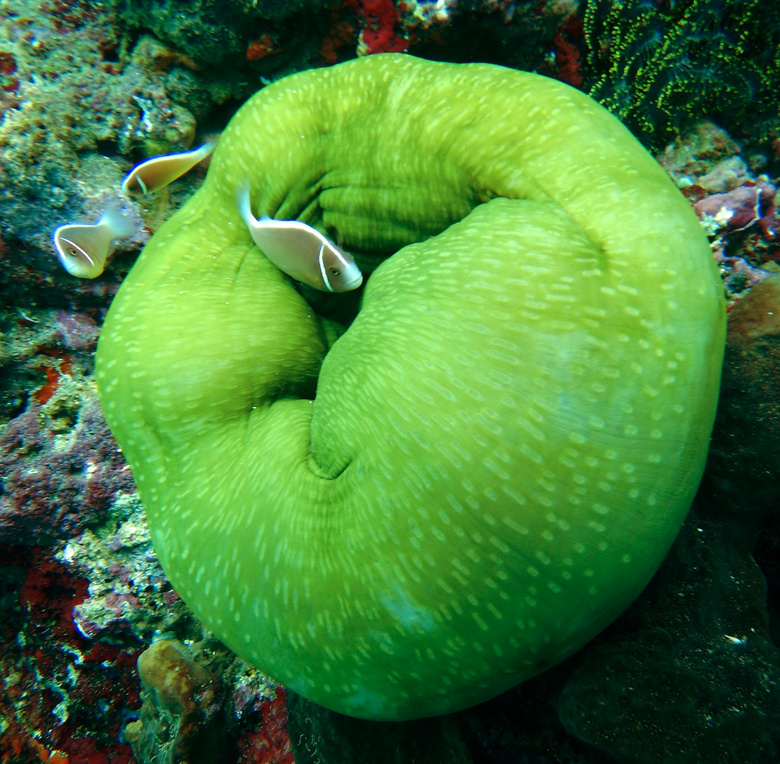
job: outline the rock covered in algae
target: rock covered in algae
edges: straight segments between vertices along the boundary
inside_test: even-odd
[[[223,712],[224,688],[217,677],[197,662],[183,644],[175,640],[159,640],[151,645],[138,659],[138,670],[143,685],[141,719],[128,725],[125,730],[125,738],[129,742],[138,761],[167,764],[223,764],[229,761],[229,749],[226,732],[226,718]]]
[[[254,30],[264,30],[268,28],[267,20],[279,21],[291,16],[297,16],[300,24],[306,24],[305,16],[321,9],[326,4],[319,0],[260,0],[254,3],[247,0],[198,0],[194,2],[142,0],[125,9],[125,20],[132,25],[151,30],[157,37],[190,56],[201,65],[214,63],[236,55],[243,57],[247,47],[247,34]]]

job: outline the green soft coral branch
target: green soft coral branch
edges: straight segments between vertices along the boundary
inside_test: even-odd
[[[717,396],[724,331],[722,292],[707,242],[685,199],[621,124],[588,97],[558,82],[489,65],[450,65],[387,54],[296,75],[264,89],[241,109],[221,138],[203,188],[151,240],[113,302],[100,340],[96,374],[105,415],[133,470],[161,562],[177,591],[226,645],[288,687],[334,710],[371,719],[405,719],[448,712],[485,700],[568,656],[614,619],[646,585],[679,529],[702,473]],[[235,191],[250,174],[255,213],[306,220],[367,260],[383,261],[368,281],[360,312],[341,339],[254,245],[235,208]]]

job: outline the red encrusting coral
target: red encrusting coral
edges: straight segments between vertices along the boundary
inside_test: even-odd
[[[34,392],[33,395],[38,404],[42,405],[49,401],[56,390],[60,374],[55,367],[41,365],[38,370],[44,373],[46,379],[45,383]]]
[[[579,46],[583,36],[583,22],[575,15],[569,15],[558,28],[553,41],[555,48],[556,63],[558,68],[558,79],[580,89],[584,80],[582,72],[581,52]]]
[[[71,614],[73,607],[83,601],[86,595],[87,585],[84,580],[73,578],[63,565],[49,558],[49,551],[43,548],[35,548],[25,555],[19,547],[9,550],[9,559],[26,559],[29,564],[25,581],[19,593],[19,603],[29,614],[34,623],[46,623],[52,630],[53,635],[60,639],[70,639],[76,635]]]
[[[57,388],[61,375],[70,375],[72,372],[72,364],[69,355],[56,348],[47,348],[43,347],[38,349],[38,354],[43,355],[52,356],[60,359],[58,364],[56,361],[52,365],[42,364],[38,368],[45,376],[46,381],[43,385],[33,392],[33,396],[40,406],[47,403],[52,397]]]
[[[400,19],[399,12],[391,0],[346,0],[345,6],[359,15],[363,22],[358,51],[359,54],[372,54],[386,52],[405,52],[409,46],[409,40],[396,34],[395,29]]]
[[[265,33],[259,39],[253,40],[248,44],[246,55],[247,60],[252,62],[260,60],[269,55],[279,52],[280,48],[275,43],[270,33]]]
[[[265,701],[261,707],[262,722],[259,729],[248,734],[244,739],[239,741],[240,763],[245,764],[295,764],[293,753],[287,727],[286,693],[282,688],[278,688],[276,698]]]
[[[346,19],[342,18],[339,7],[331,9],[331,17],[329,30],[320,47],[319,53],[326,64],[330,65],[335,64],[339,59],[339,51],[347,45],[355,40],[357,33],[355,26]]]
[[[19,79],[15,76],[17,72],[17,66],[15,58],[12,53],[5,51],[0,51],[0,90],[10,93],[15,93],[19,86]]]
[[[1,569],[5,587],[18,590],[16,607],[6,607],[0,629],[0,673],[8,679],[0,686],[0,711],[7,725],[0,740],[0,761],[43,762],[54,764],[131,764],[130,749],[117,741],[127,708],[140,705],[135,670],[136,651],[119,645],[91,644],[82,638],[73,625],[72,608],[86,598],[87,582],[72,575],[67,567],[53,558],[51,549],[40,547],[12,547],[0,545]]]

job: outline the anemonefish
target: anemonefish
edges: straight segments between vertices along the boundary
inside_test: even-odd
[[[113,252],[115,239],[132,235],[137,227],[128,217],[122,214],[118,204],[108,207],[98,222],[92,225],[82,224],[69,224],[58,227],[53,234],[53,241],[59,261],[68,273],[79,278],[96,278],[103,272],[107,258]]]
[[[361,285],[363,278],[361,271],[350,254],[346,253],[313,227],[296,220],[277,220],[264,216],[258,220],[251,211],[249,185],[244,185],[237,193],[238,210],[248,228],[254,242],[274,265],[294,279],[319,290],[331,292],[343,292],[356,289]]]
[[[153,157],[138,164],[125,176],[121,186],[123,192],[128,195],[147,194],[154,193],[188,172],[193,167],[211,154],[216,145],[216,141],[210,141],[196,149],[184,152]]]

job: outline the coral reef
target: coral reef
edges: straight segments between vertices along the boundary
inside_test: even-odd
[[[580,0],[524,0],[520,2],[504,0],[438,0],[438,2],[397,2],[398,23],[395,28],[407,42],[409,52],[427,58],[451,61],[485,61],[543,73],[577,85],[580,79],[580,50],[581,24],[577,16],[581,4]]]
[[[149,142],[174,146],[189,146],[194,138],[195,121],[191,114],[170,100],[158,81],[147,72],[143,60],[132,59],[120,67],[117,61],[119,43],[116,17],[106,4],[92,13],[85,4],[74,9],[83,16],[76,30],[57,28],[58,15],[28,17],[11,5],[9,22],[2,26],[6,37],[13,36],[17,73],[21,82],[15,93],[16,101],[5,111],[0,129],[0,142],[4,155],[0,212],[5,222],[6,236],[15,236],[43,247],[41,223],[47,209],[52,226],[62,220],[61,215],[93,214],[95,208],[84,209],[85,188],[74,182],[73,167],[79,167],[79,182],[91,188],[93,205],[103,204],[128,165],[114,154],[127,154]],[[34,211],[24,202],[29,199],[40,200]],[[62,36],[68,37],[69,45],[62,46]],[[88,156],[93,164],[80,166]]]
[[[102,311],[30,307],[2,313],[0,373],[0,642],[0,759],[11,764],[25,764],[36,761],[120,763],[130,761],[130,748],[120,742],[123,729],[140,704],[134,658],[157,633],[169,633],[191,640],[204,641],[202,629],[167,581],[156,559],[129,471],[103,420],[92,385],[93,357]],[[258,743],[267,737],[263,751],[282,750],[287,743],[277,730],[271,737],[261,722],[274,697],[273,685],[257,673],[226,655],[221,672],[233,694],[227,709],[235,717],[232,727]],[[248,742],[246,761],[259,761]],[[269,716],[269,728],[279,725]]]
[[[780,239],[778,235],[780,215],[776,202],[776,185],[770,182],[768,176],[759,173],[766,167],[766,157],[760,154],[744,155],[739,145],[721,128],[706,120],[683,134],[660,155],[659,161],[694,206],[710,239],[714,254],[720,266],[730,309],[749,288],[780,269]]]
[[[130,762],[130,750],[124,728],[138,717],[140,704],[136,657],[156,634],[176,635],[197,647],[197,653],[224,686],[221,723],[231,736],[224,746],[230,761],[252,762],[289,761],[290,741],[286,734],[284,707],[273,682],[236,659],[203,630],[164,577],[152,549],[138,500],[125,494],[113,504],[106,524],[50,547],[0,546],[0,671],[5,679],[0,687],[0,759],[16,764],[38,761],[42,751],[59,751],[63,764],[87,762]],[[138,755],[137,761],[155,761],[154,757]]]
[[[764,323],[780,310],[775,273],[779,267],[777,175],[780,164],[776,3],[728,1],[462,0],[214,2],[0,0],[0,409],[0,760],[9,764],[125,764],[135,759],[123,732],[142,712],[136,660],[154,638],[179,639],[221,686],[228,762],[293,763],[339,764],[348,761],[444,760],[609,763],[616,761],[774,761],[777,757],[777,651],[780,627],[780,522],[776,516],[778,463],[777,328]],[[291,72],[400,46],[429,59],[489,61],[537,71],[595,91],[653,147],[672,141],[658,158],[704,221],[732,310],[723,395],[705,482],[692,514],[659,577],[622,619],[580,655],[484,705],[444,720],[379,726],[340,717],[299,698],[288,698],[270,679],[233,656],[201,627],[162,572],[129,471],[100,414],[92,382],[94,345],[109,303],[140,248],[203,179],[203,167],[154,197],[120,202],[138,224],[138,234],[122,242],[98,281],[77,281],[61,270],[50,243],[51,229],[63,222],[94,222],[118,195],[119,181],[132,164],[152,154],[183,148],[218,134],[240,103],[267,83]],[[707,121],[679,131],[703,113],[728,127],[732,136]]]
[[[277,45],[281,48],[288,48],[301,41],[302,35],[316,17],[316,12],[334,3],[321,0],[194,0],[141,0],[128,4],[123,16],[131,28],[139,28],[151,31],[156,38],[191,57],[196,64],[214,66],[232,57],[241,57],[247,50],[247,40],[267,34],[278,36]]]
[[[649,145],[659,148],[672,138],[676,129],[708,116],[729,128],[742,130],[761,142],[780,137],[780,121],[777,116],[777,91],[780,86],[780,6],[760,0],[622,0],[588,0],[583,19],[590,71],[587,81],[588,92],[619,117]]]
[[[76,577],[68,567],[52,559],[48,550],[41,548],[6,547],[0,547],[0,609],[0,674],[3,678],[0,694],[0,760],[14,764],[27,764],[40,761],[57,761],[61,764],[90,761],[123,764],[131,762],[130,748],[118,742],[127,707],[138,704],[137,676],[135,670],[136,645],[92,643],[82,638],[75,629],[71,615],[73,605],[83,601],[86,593],[86,582]]]
[[[0,171],[0,209],[5,245],[14,250],[0,263],[1,295],[11,303],[22,307],[50,293],[55,304],[63,289],[77,299],[98,302],[101,286],[80,284],[63,272],[52,255],[51,232],[59,224],[71,222],[94,222],[117,194],[119,183],[132,162],[121,155],[161,145],[190,145],[195,133],[194,115],[168,97],[159,72],[153,70],[140,51],[119,63],[121,42],[115,4],[59,4],[49,13],[38,12],[21,0],[8,0],[5,4],[6,21],[0,26],[0,45],[14,57],[18,84],[0,122],[0,145],[4,158]],[[139,213],[125,204],[125,209],[139,224],[139,233],[121,243],[119,252],[135,251],[149,236],[141,227]]]
[[[105,521],[109,508],[119,492],[133,490],[132,479],[126,464],[112,441],[95,397],[91,379],[98,328],[92,316],[60,310],[36,311],[37,319],[27,318],[18,312],[4,339],[4,353],[0,359],[0,410],[6,419],[13,416],[0,434],[0,473],[3,477],[0,498],[0,544],[39,544],[72,537],[88,526]]]
[[[295,764],[286,727],[285,691],[265,685],[259,694],[256,678],[250,676],[252,670],[248,668],[247,682],[236,681],[232,703],[237,716],[241,717],[243,704],[234,695],[240,692],[244,702],[254,698],[254,710],[261,720],[259,728],[247,732],[239,742],[238,760],[229,739],[235,732],[235,720],[230,712],[227,683],[221,677],[232,678],[231,672],[225,670],[224,656],[202,645],[184,644],[176,640],[164,639],[155,642],[138,657],[138,668],[143,687],[140,719],[127,725],[124,736],[131,746],[138,764],[224,764],[235,761],[275,764]]]
[[[0,543],[26,544],[43,543],[74,536],[90,525],[104,520],[118,490],[132,490],[132,479],[126,466],[111,443],[105,423],[95,400],[84,406],[70,398],[68,387],[59,383],[53,406],[30,405],[25,412],[14,419],[0,439],[0,470],[3,474],[3,495],[0,499]],[[76,413],[77,421],[71,424],[70,417]]]

